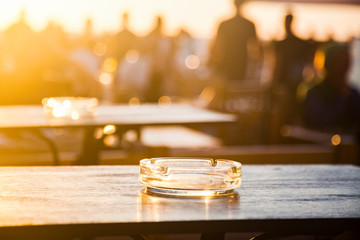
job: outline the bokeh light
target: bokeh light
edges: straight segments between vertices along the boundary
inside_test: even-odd
[[[99,57],[100,57],[104,56],[107,52],[107,46],[103,43],[101,42],[97,42],[94,47],[93,50],[94,54]]]
[[[100,139],[104,136],[103,132],[103,128],[96,128],[95,132],[94,130],[94,135],[95,139]]]
[[[187,68],[192,70],[197,69],[200,65],[200,60],[198,56],[194,55],[190,55],[185,58],[185,65]]]
[[[104,72],[100,74],[99,78],[99,82],[104,85],[109,85],[113,83],[113,78],[112,74],[111,74],[107,72]]]
[[[340,145],[342,140],[340,135],[336,134],[334,135],[333,135],[331,139],[331,143],[335,146],[336,146]]]
[[[59,118],[64,116],[66,112],[64,108],[62,106],[58,106],[54,108],[52,112],[52,113],[54,117]]]
[[[116,131],[116,126],[114,125],[106,125],[103,129],[103,133],[106,135],[110,135],[115,133]]]
[[[171,107],[172,103],[172,101],[170,97],[168,96],[161,96],[158,101],[158,105],[162,108],[167,108]]]
[[[71,114],[71,119],[76,120],[78,120],[80,117],[79,113],[77,111],[73,111]]]
[[[63,103],[63,107],[66,108],[71,108],[72,103],[71,102],[70,100],[64,100]]]
[[[103,64],[103,71],[106,72],[111,73],[115,72],[115,71],[117,67],[117,62],[116,58],[112,57],[108,57],[110,58],[106,58]]]
[[[127,51],[126,56],[125,54],[125,58],[128,63],[132,63],[132,64],[137,62],[139,59],[140,55],[138,51],[136,50],[130,49],[132,50]]]
[[[133,98],[130,98],[129,102],[129,106],[132,108],[137,108],[139,107],[141,103],[139,98],[135,97],[131,97]]]
[[[103,140],[105,146],[110,147],[114,147],[119,144],[119,140],[117,136],[113,135],[110,135],[106,136]]]

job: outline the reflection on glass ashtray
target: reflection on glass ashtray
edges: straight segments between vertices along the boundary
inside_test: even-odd
[[[152,158],[148,159],[144,159],[140,161],[140,183],[147,187],[147,191],[158,194],[162,194],[180,196],[193,196],[197,197],[216,196],[225,196],[233,193],[236,188],[240,187],[241,183],[241,163],[230,160],[218,159],[218,160],[203,158]]]
[[[76,120],[82,118],[92,117],[95,110],[98,104],[98,100],[96,98],[74,97],[53,97],[51,98],[44,98],[42,101],[44,112],[48,117],[53,118],[66,118]]]

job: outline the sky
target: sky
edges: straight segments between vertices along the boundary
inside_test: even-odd
[[[50,19],[63,25],[66,31],[77,33],[81,33],[86,18],[92,17],[95,33],[114,32],[121,27],[121,16],[124,11],[128,12],[130,16],[130,27],[136,34],[145,35],[153,27],[155,16],[160,14],[164,17],[166,33],[170,35],[176,34],[180,28],[186,28],[194,37],[205,38],[212,38],[220,21],[230,17],[233,13],[232,0],[13,0],[1,2],[0,15],[0,32],[17,19],[21,9],[26,10],[28,23],[36,30],[42,30]],[[297,34],[304,38],[314,37],[320,40],[324,40],[330,36],[338,40],[346,40],[351,36],[360,36],[360,5],[302,4],[273,3],[257,1],[245,3],[242,10],[243,14],[255,23],[259,37],[264,40],[277,39],[283,37],[283,17],[290,5],[295,15],[294,27]]]

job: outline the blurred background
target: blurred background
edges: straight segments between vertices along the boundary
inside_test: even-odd
[[[346,71],[346,85],[356,92],[360,89],[360,4],[358,0],[337,1],[333,0],[263,1],[247,1],[240,5],[240,14],[255,26],[256,50],[249,48],[245,72],[241,79],[228,79],[220,69],[218,53],[221,48],[220,26],[222,22],[233,17],[236,13],[233,0],[222,1],[214,0],[103,0],[52,1],[38,0],[12,0],[2,4],[0,11],[0,105],[27,105],[40,104],[44,97],[71,96],[96,97],[103,104],[138,104],[152,102],[184,102],[209,109],[237,114],[239,118],[237,127],[226,129],[218,146],[256,146],[307,143],[326,143],[333,147],[339,145],[339,141],[326,141],[317,132],[329,134],[331,138],[340,133],[351,137],[349,141],[355,150],[357,145],[359,118],[358,93],[351,102],[353,116],[345,116],[347,123],[330,125],[323,129],[323,123],[313,123],[304,115],[307,92],[327,77],[324,67],[327,47],[331,45],[346,46],[350,64]],[[0,153],[21,152],[25,149],[34,149],[33,143],[28,148],[28,136],[16,136],[0,132]],[[80,146],[82,132],[57,129],[46,134],[57,141],[61,149],[75,150]],[[291,63],[296,67],[297,76],[279,77]],[[297,39],[295,45],[285,46],[281,43],[290,35]],[[119,148],[120,141],[109,141],[104,147]],[[195,130],[213,137],[212,130],[197,128]],[[358,155],[352,150],[350,162],[357,163]],[[287,32],[286,15],[292,16]],[[296,78],[296,82],[288,85],[291,77]],[[36,148],[42,149],[40,142]],[[294,52],[290,49],[301,49]],[[233,62],[237,59],[227,59]]]

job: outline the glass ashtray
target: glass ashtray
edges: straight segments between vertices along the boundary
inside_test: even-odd
[[[236,188],[240,187],[241,183],[241,163],[232,160],[218,159],[217,160],[204,158],[151,158],[149,159],[144,159],[140,161],[140,170],[139,179],[141,184],[147,187],[147,191],[152,193],[161,194],[181,196],[197,196],[195,197],[222,196],[232,194]]]

